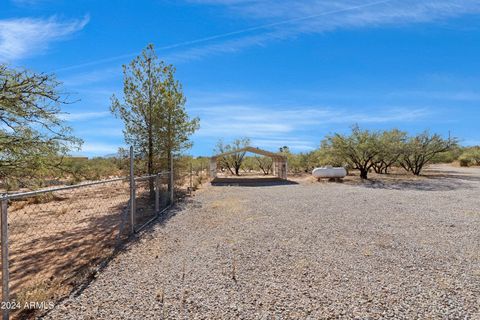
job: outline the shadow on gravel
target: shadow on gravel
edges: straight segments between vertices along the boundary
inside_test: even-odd
[[[150,223],[145,226],[141,231],[133,235],[120,234],[115,237],[113,232],[118,230],[118,226],[112,224],[107,216],[104,221],[97,218],[91,220],[86,228],[67,234],[63,233],[60,237],[54,238],[45,238],[45,242],[56,248],[55,256],[62,257],[61,253],[65,251],[72,253],[72,248],[77,248],[75,259],[70,259],[61,264],[57,263],[55,271],[57,277],[65,278],[64,272],[71,270],[72,262],[84,257],[81,264],[73,270],[75,276],[82,272],[82,277],[78,278],[66,278],[69,282],[71,292],[55,302],[59,304],[71,295],[75,297],[78,296],[95,281],[97,274],[107,267],[114,258],[120,254],[128,250],[133,245],[143,239],[148,239],[154,236],[152,234],[155,230],[155,226],[164,224],[187,206],[200,206],[200,204],[184,193],[178,192],[181,197],[172,207],[170,207]],[[32,255],[32,247],[28,249],[30,262],[36,262],[29,268],[21,272],[28,272],[35,269],[37,265],[46,265],[50,262]],[[82,242],[86,242],[86,235],[92,236],[92,230],[95,230],[94,235],[99,234],[99,236],[93,237],[95,241],[90,241],[89,246],[85,246]],[[101,250],[107,251],[100,259],[97,252],[97,259],[94,259],[88,255]],[[21,319],[30,319],[33,315],[27,311],[18,318]],[[38,315],[38,319],[42,319],[49,314],[50,309],[45,312]],[[96,267],[93,272],[88,267],[93,265]]]
[[[293,181],[280,179],[281,178],[216,178],[211,181],[211,186],[230,186],[253,187],[263,187],[268,186],[289,185],[295,185],[299,183]]]
[[[480,182],[480,179],[476,177],[447,175],[437,175],[433,176],[424,177],[424,180],[412,180],[390,181],[371,180],[363,182],[360,186],[367,188],[376,189],[399,190],[437,191],[449,191],[463,189],[461,190],[470,189],[474,189],[476,188],[467,182]]]
[[[452,171],[434,171],[433,170],[429,171],[430,175],[427,177],[433,179],[453,179],[462,180],[470,182],[480,182],[480,176],[479,176],[460,174],[458,172]]]

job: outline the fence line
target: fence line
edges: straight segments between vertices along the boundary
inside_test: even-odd
[[[26,192],[0,195],[1,221],[2,319],[8,320],[11,314],[15,317],[29,317],[38,311],[24,308],[23,303],[52,300],[66,296],[81,282],[90,276],[101,263],[113,255],[116,249],[133,234],[142,230],[172,206],[174,201],[174,184],[173,157],[171,157],[169,170],[150,175],[134,177],[133,147],[130,151],[130,176]]]

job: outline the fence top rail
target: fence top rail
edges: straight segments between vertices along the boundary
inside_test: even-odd
[[[128,181],[129,177],[128,176],[122,177],[104,180],[90,182],[73,185],[57,187],[43,189],[25,192],[13,193],[4,193],[0,194],[0,200],[10,200],[19,199],[27,197],[34,196],[51,192],[68,190],[73,189],[91,186],[97,185],[114,182],[123,181],[123,180]],[[137,177],[134,178],[135,181],[145,180],[159,176],[167,175],[170,173],[168,172],[161,172],[157,174]]]
[[[157,177],[157,176],[161,176],[168,175],[169,173],[169,171],[164,171],[156,174],[150,175],[140,176],[138,177],[134,177],[134,180],[137,181],[145,180]]]
[[[60,191],[79,188],[97,185],[125,180],[126,182],[128,179],[128,177],[120,177],[116,178],[91,182],[59,187],[50,188],[32,191],[16,193],[12,193],[10,194],[6,193],[0,194],[0,200],[10,200],[23,198],[31,196],[34,196],[51,192]]]

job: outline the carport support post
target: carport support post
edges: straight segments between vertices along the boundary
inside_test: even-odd
[[[217,164],[217,159],[215,157],[211,157],[213,158],[210,158],[209,169],[209,177],[212,179],[216,178]]]
[[[8,217],[7,213],[8,203],[8,199],[4,198],[1,202],[1,247],[2,269],[2,308],[3,306],[2,315],[2,320],[9,320],[9,279],[8,238]]]
[[[130,149],[130,202],[130,213],[131,233],[135,233],[135,209],[136,211],[135,204],[135,190],[134,169],[134,155],[133,146],[131,146]]]

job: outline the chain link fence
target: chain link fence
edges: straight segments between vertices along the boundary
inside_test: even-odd
[[[116,253],[132,234],[139,231],[155,219],[173,204],[174,196],[174,183],[172,165],[170,171],[148,176],[133,177],[133,160],[129,177],[120,178],[22,193],[4,195],[0,197],[1,210],[2,288],[2,311],[3,319],[21,319],[33,317],[52,308],[55,302],[67,296],[73,291],[93,278],[101,267]]]

